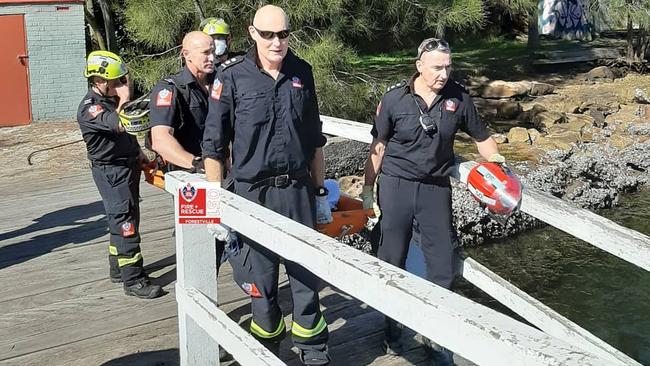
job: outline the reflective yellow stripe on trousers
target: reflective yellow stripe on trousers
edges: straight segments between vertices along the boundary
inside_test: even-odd
[[[280,319],[280,323],[278,327],[274,332],[270,333],[263,329],[252,320],[251,319],[250,329],[251,333],[261,338],[268,339],[274,338],[278,336],[284,332],[285,328],[285,324],[283,319]]]
[[[112,255],[117,256],[118,254],[117,248],[114,245],[110,244],[109,245],[109,254]]]
[[[124,267],[122,266],[133,264],[143,259],[141,253],[137,253],[131,258],[118,258],[118,266],[120,267]]]
[[[327,323],[322,315],[319,321],[316,326],[312,329],[307,329],[301,326],[295,322],[292,323],[292,334],[299,337],[304,338],[310,338],[315,336],[319,334],[326,329]]]

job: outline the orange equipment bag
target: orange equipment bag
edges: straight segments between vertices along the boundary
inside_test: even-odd
[[[374,212],[372,209],[366,210],[363,209],[362,201],[351,196],[341,193],[337,206],[337,210],[332,212],[333,221],[328,224],[317,224],[316,229],[320,232],[334,238],[339,238],[345,235],[349,235],[357,233],[365,227],[369,216],[374,216]]]
[[[143,167],[143,171],[145,178],[146,182],[164,190],[165,189],[164,174],[162,170],[158,168],[156,161],[154,160],[148,165]]]

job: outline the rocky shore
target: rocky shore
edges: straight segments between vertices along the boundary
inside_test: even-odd
[[[508,82],[483,80],[470,86],[480,112],[489,125],[502,153],[508,158],[508,163],[518,174],[526,187],[549,193],[587,209],[601,209],[615,206],[620,194],[637,191],[650,181],[650,97],[650,77],[637,75],[616,79],[616,72],[601,67],[579,76],[573,82],[559,86],[537,82]],[[514,214],[505,227],[493,221],[476,203],[462,184],[454,182],[453,202],[455,222],[461,245],[478,245],[488,240],[507,236],[544,224],[524,213]],[[343,190],[357,196],[363,184],[362,171],[368,152],[367,144],[332,137],[325,148],[327,178],[338,179]],[[455,147],[457,153],[469,159],[479,160],[471,139],[460,134]],[[367,232],[359,236],[344,238],[345,242],[367,250]]]

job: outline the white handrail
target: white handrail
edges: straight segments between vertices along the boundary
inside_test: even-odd
[[[624,364],[601,359],[593,354],[574,347],[497,312],[451,292],[321,234],[292,220],[229,192],[223,191],[222,216],[226,224],[286,259],[297,262],[324,280],[429,338],[480,365],[603,365]],[[173,172],[166,175],[166,187],[177,187],[182,182],[198,178],[186,172]]]

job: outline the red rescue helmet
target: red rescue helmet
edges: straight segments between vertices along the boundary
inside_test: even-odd
[[[522,197],[522,185],[517,177],[510,169],[503,165],[489,162],[484,162],[478,164],[472,168],[467,178],[467,186],[472,195],[479,203],[484,204],[491,213],[498,215],[504,215],[508,216],[520,208]]]

